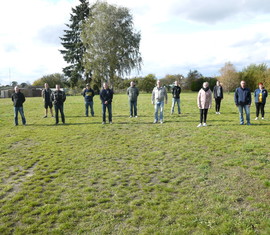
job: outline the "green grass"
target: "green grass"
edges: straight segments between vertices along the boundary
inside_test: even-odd
[[[270,126],[269,105],[266,105],[266,120],[252,121],[252,126],[240,126],[238,112],[233,103],[233,95],[226,94],[221,107],[221,115],[215,115],[213,108],[208,113],[208,127],[198,128],[199,112],[196,105],[196,93],[184,93],[181,98],[182,116],[170,115],[171,98],[165,108],[165,124],[153,124],[153,108],[149,94],[140,94],[138,104],[138,118],[129,119],[127,95],[115,95],[113,103],[113,125],[101,125],[101,104],[95,96],[95,117],[84,117],[83,97],[68,97],[65,105],[66,125],[55,126],[52,118],[43,119],[44,112],[42,98],[27,98],[24,108],[28,126],[14,126],[12,104],[10,99],[0,99],[0,234],[201,234],[270,234],[270,140],[269,136]],[[251,119],[255,118],[254,104],[251,109]]]

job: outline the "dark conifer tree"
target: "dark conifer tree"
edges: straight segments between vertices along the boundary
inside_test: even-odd
[[[85,74],[85,70],[83,64],[83,56],[86,49],[81,40],[82,25],[84,21],[88,18],[90,10],[89,4],[88,0],[80,0],[80,4],[74,8],[72,8],[72,12],[70,15],[70,24],[65,25],[70,29],[64,30],[64,37],[60,37],[62,46],[66,49],[60,50],[60,52],[64,59],[69,65],[63,69],[64,75],[68,78],[71,88],[77,85],[79,79],[85,78],[86,82],[90,82],[91,74]]]

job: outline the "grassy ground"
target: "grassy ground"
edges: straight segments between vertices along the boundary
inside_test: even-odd
[[[13,126],[13,111],[10,99],[0,99],[0,234],[201,234],[270,234],[270,140],[269,136],[270,126],[269,105],[266,105],[266,120],[254,121],[252,126],[240,126],[237,110],[233,103],[233,95],[226,94],[221,109],[221,115],[216,115],[212,108],[209,113],[208,127],[198,128],[199,112],[196,106],[196,93],[184,93],[181,98],[182,106],[182,116],[170,115],[171,99],[165,107],[165,124],[153,124],[153,107],[150,102],[150,94],[140,94],[138,105],[138,118],[129,119],[127,99],[126,95],[115,95],[113,106],[113,125],[102,125],[100,101],[95,97],[95,117],[84,117],[83,97],[68,97],[65,105],[66,125],[55,126],[52,118],[43,119],[44,112],[42,98],[27,98],[24,108],[27,121],[27,126]],[[255,108],[253,104],[251,117],[253,121]]]

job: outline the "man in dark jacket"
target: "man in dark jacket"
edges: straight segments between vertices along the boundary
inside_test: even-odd
[[[56,122],[55,124],[57,125],[59,121],[59,117],[58,116],[60,110],[61,115],[62,123],[65,124],[64,105],[64,103],[66,99],[66,96],[64,91],[60,90],[60,85],[56,85],[56,89],[53,93],[52,91],[52,101],[54,105],[55,109],[55,118]]]
[[[106,108],[108,109],[109,119],[109,123],[112,124],[112,105],[111,105],[113,97],[113,91],[110,89],[109,88],[107,83],[105,81],[103,84],[103,88],[101,92],[100,93],[100,97],[102,105],[102,108],[103,120],[102,124],[105,124],[106,122]]]
[[[174,112],[174,108],[176,102],[177,103],[178,109],[178,114],[181,114],[180,103],[180,98],[181,88],[178,83],[178,81],[174,81],[176,82],[173,84],[175,84],[172,90],[172,101],[171,114],[175,113]]]
[[[250,120],[250,114],[251,96],[251,92],[249,88],[246,88],[246,84],[245,81],[241,81],[240,86],[235,91],[234,99],[235,103],[236,106],[238,107],[240,119],[240,125],[244,125],[243,110],[244,108],[246,115],[246,117],[247,125],[251,125]]]
[[[127,94],[129,99],[130,111],[130,118],[134,117],[133,116],[137,118],[137,98],[139,95],[139,91],[137,87],[135,86],[135,82],[131,81],[130,86],[127,90]]]
[[[83,90],[83,94],[85,101],[85,116],[88,117],[88,112],[90,106],[91,113],[91,116],[94,116],[93,102],[93,98],[95,95],[93,88],[92,90],[89,84],[86,84],[86,88]]]
[[[26,125],[26,120],[24,115],[23,104],[25,102],[25,98],[24,94],[20,92],[20,90],[18,86],[14,86],[16,87],[14,89],[15,93],[13,93],[11,98],[12,98],[13,103],[14,107],[14,116],[15,126],[19,125],[18,124],[18,112],[20,113],[22,120],[23,125]]]

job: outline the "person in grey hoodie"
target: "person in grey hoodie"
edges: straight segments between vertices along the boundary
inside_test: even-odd
[[[159,109],[160,111],[159,119],[160,123],[163,123],[163,118],[164,102],[164,100],[167,105],[167,93],[165,87],[162,87],[161,84],[160,80],[157,81],[157,86],[153,89],[152,94],[152,104],[155,106],[154,123],[157,123],[158,121],[158,113]]]
[[[130,111],[130,118],[135,117],[137,118],[137,99],[139,95],[139,91],[137,87],[135,86],[135,82],[133,81],[130,82],[130,86],[127,90],[127,93],[129,101]]]

